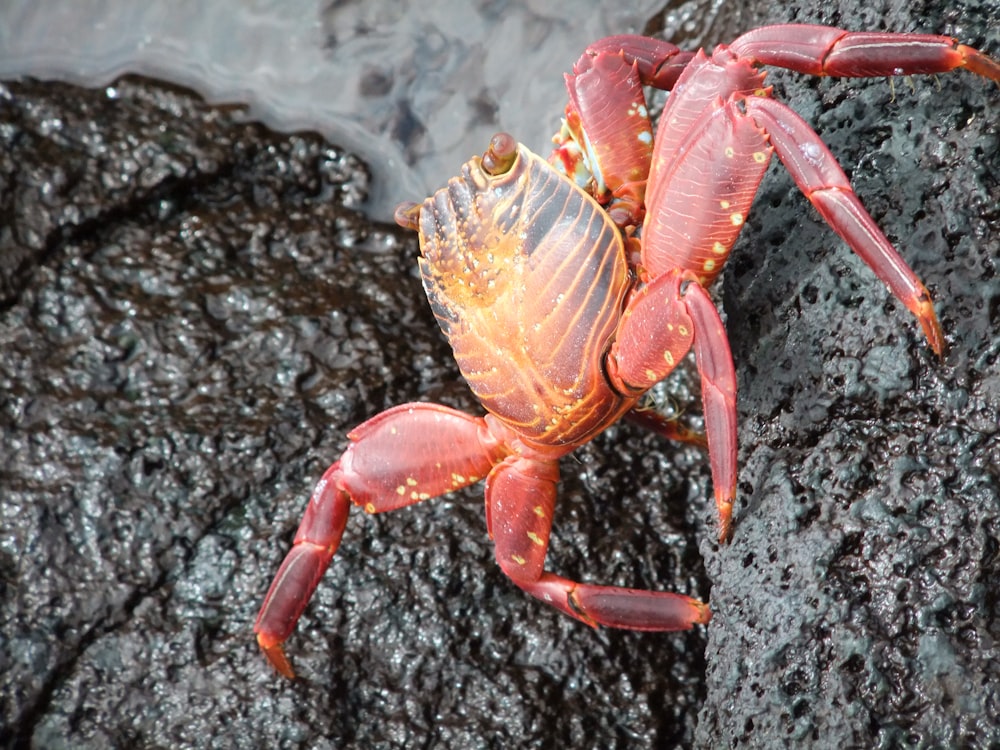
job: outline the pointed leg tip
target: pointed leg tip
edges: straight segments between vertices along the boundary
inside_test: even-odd
[[[716,501],[719,520],[719,531],[718,540],[720,544],[725,544],[730,540],[732,529],[732,516],[733,502],[731,495],[728,497],[716,497]]]
[[[295,673],[283,649],[282,642],[276,642],[262,633],[258,633],[257,640],[262,652],[274,669],[287,679],[295,679]]]
[[[943,362],[945,358],[946,347],[942,331],[941,331],[940,327],[937,327],[933,336],[929,335],[928,338],[930,346],[938,358],[939,361]]]
[[[698,600],[691,600],[692,606],[696,613],[696,616],[693,620],[693,624],[699,624],[704,625],[709,623],[712,618],[712,611],[708,605]]]
[[[932,310],[930,320],[926,321],[921,320],[924,333],[930,346],[940,360],[944,360],[945,345],[944,336],[938,321]]]
[[[917,318],[928,343],[940,360],[944,359],[945,344],[944,335],[932,303],[928,294],[925,292],[917,298],[916,303],[911,309]]]

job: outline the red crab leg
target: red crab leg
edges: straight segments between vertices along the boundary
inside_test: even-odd
[[[700,76],[693,75],[692,87],[676,94],[667,127],[661,123],[647,197],[649,209],[643,226],[642,268],[653,277],[679,266],[696,275],[702,285],[709,285],[721,270],[740,231],[771,158],[772,150],[762,129],[742,114],[734,101],[723,102],[714,92],[721,86],[714,82],[706,93],[712,98],[704,102],[696,89]],[[709,74],[717,70],[702,58]]]
[[[700,376],[710,462],[720,527],[719,538],[721,542],[729,537],[737,471],[737,428],[735,368],[723,324],[708,294],[691,273],[677,269],[658,277],[642,288],[629,300],[607,362],[608,376],[614,386],[624,392],[643,392],[667,376],[693,346]]]
[[[671,43],[642,35],[623,34],[609,36],[598,40],[589,46],[574,68],[575,73],[586,66],[586,58],[610,55],[621,55],[628,65],[635,65],[643,85],[650,86],[663,90],[670,90],[693,57],[693,53],[681,50]]]
[[[696,445],[706,449],[708,444],[705,434],[693,430],[682,424],[678,418],[664,416],[654,409],[646,406],[637,406],[626,413],[625,418],[630,422],[653,432],[666,439]]]
[[[917,318],[931,347],[939,357],[943,354],[944,338],[928,292],[864,208],[834,156],[807,123],[786,105],[769,98],[751,97],[746,100],[746,112],[767,132],[778,155],[798,186],[827,222],[874,271],[890,290]]]
[[[506,452],[490,434],[485,421],[437,404],[417,403],[394,407],[360,425],[348,435],[352,442],[339,460],[326,471],[313,493],[292,547],[273,581],[253,627],[263,652],[281,674],[293,678],[294,672],[283,650],[283,643],[289,637],[340,543],[351,501],[370,513],[392,510],[469,485],[481,480]]]
[[[558,481],[558,470],[556,462],[511,456],[493,470],[487,481],[487,508],[496,549],[496,558],[503,571],[523,590],[586,624],[646,631],[671,631],[689,629],[696,624],[707,623],[711,616],[709,608],[700,601],[678,594],[575,582],[543,570],[547,550]]]
[[[760,64],[776,66],[817,76],[865,77],[941,73],[963,67],[974,73],[1000,82],[1000,63],[971,47],[959,44],[953,38],[938,35],[876,32],[852,32],[823,26],[790,24],[758,28],[739,37],[729,46],[729,50],[740,57]]]
[[[661,120],[647,194],[648,211],[643,228],[642,265],[646,272],[654,276],[674,267],[688,268],[704,284],[710,283],[721,269],[737,237],[773,151],[777,152],[797,184],[826,220],[887,285],[892,293],[917,317],[932,349],[940,356],[945,343],[926,289],[862,206],[832,154],[807,123],[786,106],[768,97],[768,89],[758,89],[762,95],[751,94],[759,80],[745,62],[717,52],[711,59],[697,56],[682,79],[687,84],[674,93]]]

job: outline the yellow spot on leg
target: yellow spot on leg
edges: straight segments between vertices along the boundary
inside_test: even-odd
[[[715,267],[715,260],[709,259],[704,261],[703,268],[704,271],[709,272],[713,271]]]
[[[511,559],[517,564],[522,566],[526,564],[526,559],[521,556],[516,554],[512,554]]]
[[[722,242],[716,241],[713,245],[712,249],[714,253],[720,255],[724,255],[727,251],[726,247]]]
[[[664,360],[670,365],[673,366],[675,363],[675,359],[673,353],[670,350],[664,351],[663,356]]]
[[[536,515],[541,518],[545,518],[546,516],[544,508],[539,505],[535,506],[533,510]]]
[[[738,212],[735,212],[730,215],[730,220],[733,226],[741,226],[744,220],[744,218],[742,214]]]
[[[544,540],[538,536],[535,532],[528,532],[527,535],[532,542],[538,546],[544,546],[545,544]]]
[[[364,507],[365,512],[372,514],[376,513],[376,508],[373,503],[369,502]]]
[[[764,163],[767,159],[767,154],[763,152],[753,152],[753,158],[756,163]]]

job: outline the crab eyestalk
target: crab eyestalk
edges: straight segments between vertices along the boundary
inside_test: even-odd
[[[401,227],[413,231],[419,231],[419,218],[421,206],[415,202],[410,201],[400,203],[396,208],[394,212],[394,221]]]
[[[483,169],[493,177],[508,172],[512,167],[517,155],[517,142],[509,133],[501,132],[493,136],[487,149],[482,158],[481,164]]]

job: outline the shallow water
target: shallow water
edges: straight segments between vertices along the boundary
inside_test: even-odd
[[[152,0],[141,4],[124,0],[7,0],[0,5],[0,78],[28,75],[99,86],[126,72],[140,73],[192,87],[212,101],[247,102],[251,115],[278,129],[311,128],[366,157],[377,175],[368,208],[377,217],[388,218],[397,201],[420,198],[444,182],[471,154],[480,153],[496,129],[508,130],[536,151],[545,152],[565,102],[563,78],[588,42],[608,34],[664,29],[672,40],[691,48],[723,14],[724,0],[682,2],[577,0],[570,16],[565,5],[531,0],[439,0],[430,3],[411,0],[214,0],[211,4],[181,0]]]

